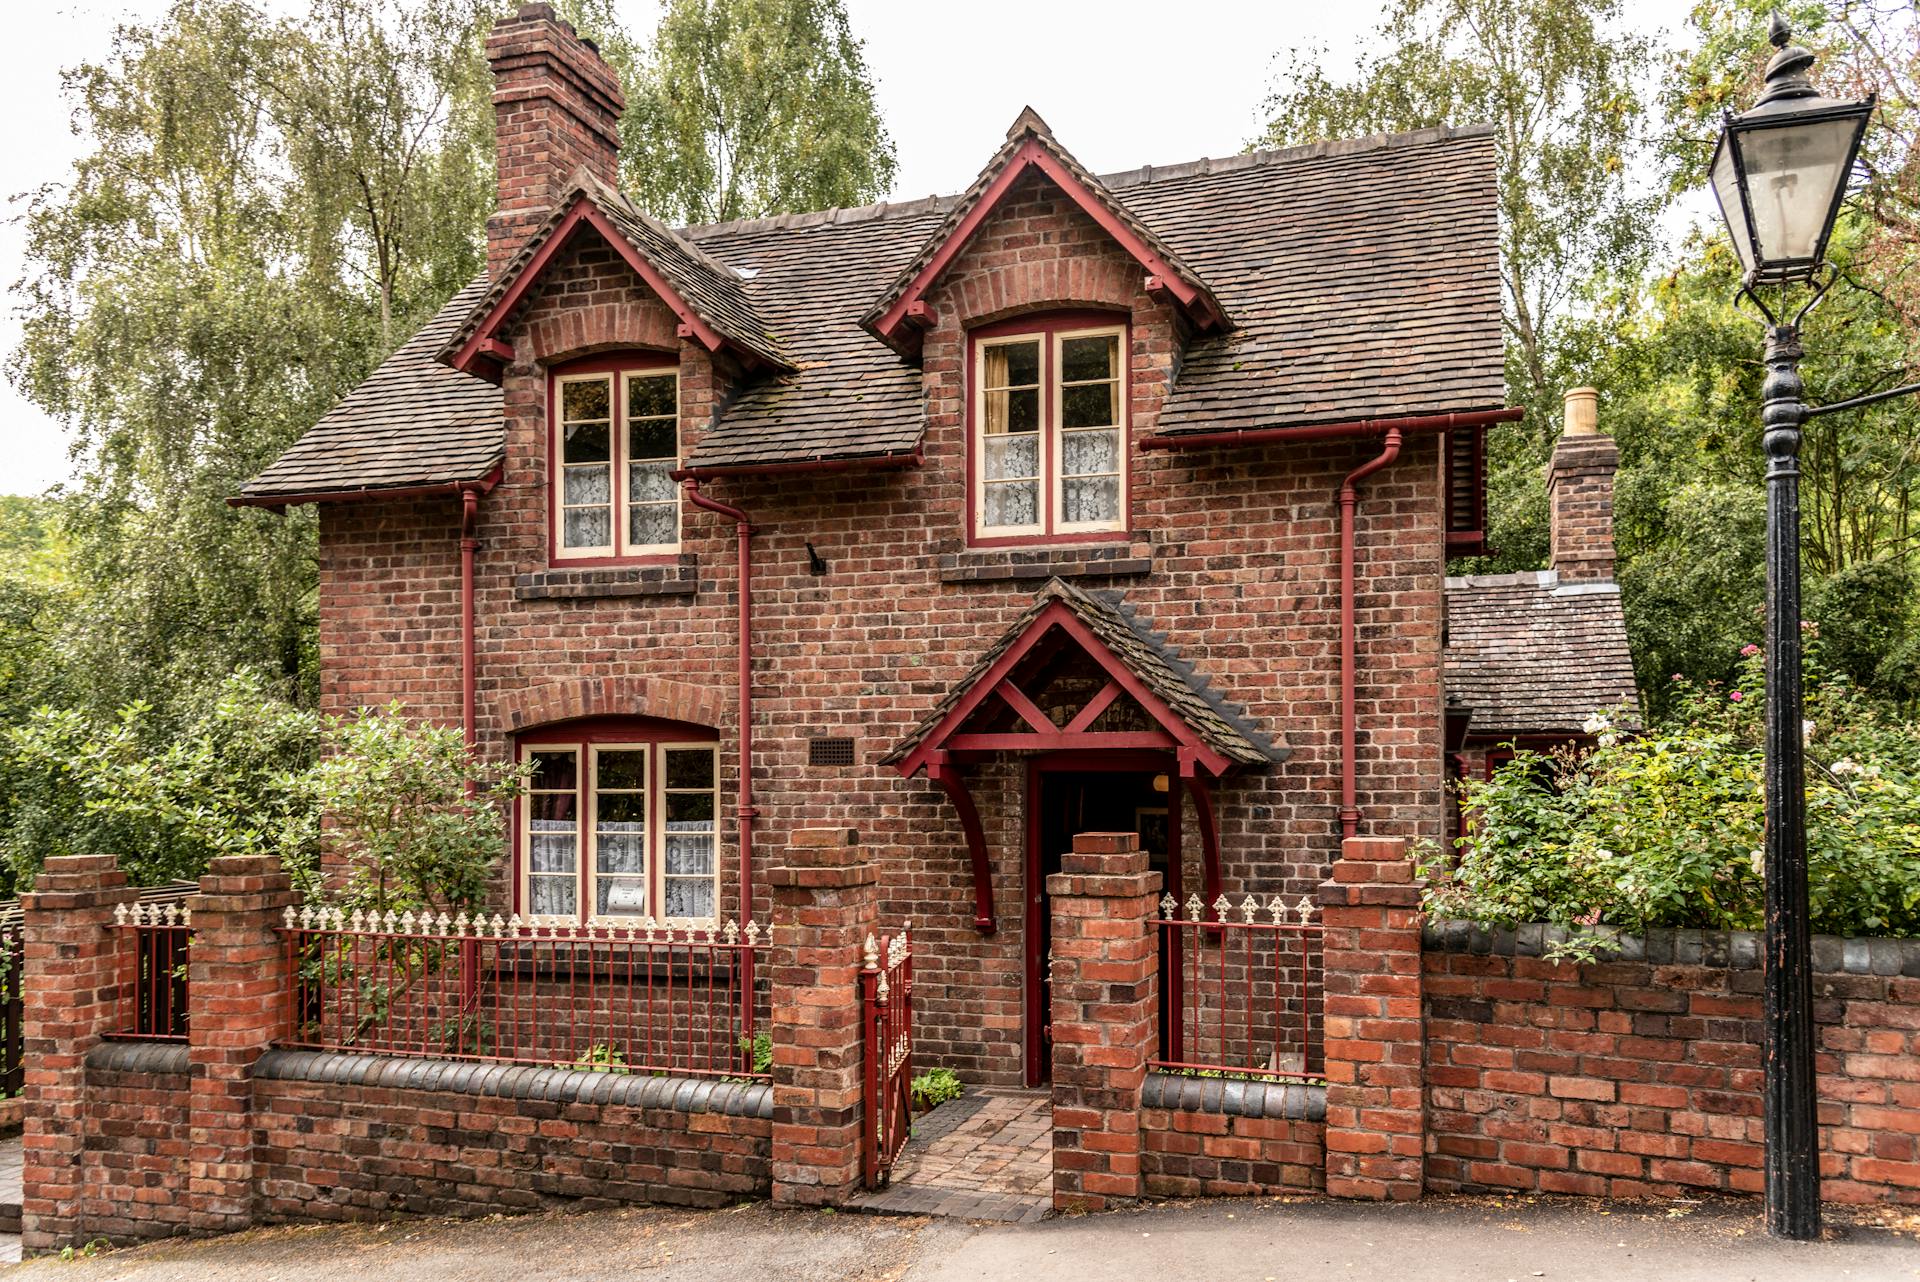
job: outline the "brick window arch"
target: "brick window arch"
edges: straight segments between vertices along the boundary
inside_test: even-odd
[[[553,562],[570,564],[643,560],[678,553],[681,535],[681,493],[671,474],[680,465],[679,364],[674,354],[646,351],[588,357],[551,368],[549,386],[550,549]]]
[[[718,734],[712,728],[652,718],[594,718],[522,730],[515,740],[517,757],[532,768],[514,815],[514,905],[517,912],[540,919],[578,922],[709,921],[719,916]]]
[[[1127,314],[1099,311],[1071,311],[1010,317],[971,330],[967,338],[969,539],[976,545],[1103,540],[1124,537],[1128,527],[1128,484],[1130,376],[1130,326]]]

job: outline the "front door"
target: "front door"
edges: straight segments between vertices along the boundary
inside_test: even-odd
[[[1061,858],[1078,832],[1137,832],[1155,871],[1165,872],[1170,829],[1166,770],[1139,767],[1137,758],[1118,762],[1113,770],[1057,769],[1038,758],[1031,769],[1029,784],[1026,921],[1027,977],[1026,1051],[1028,1084],[1036,1086],[1050,1080],[1051,1050],[1049,1034],[1051,1003],[1049,976],[1051,914],[1045,887],[1046,877],[1061,870]]]

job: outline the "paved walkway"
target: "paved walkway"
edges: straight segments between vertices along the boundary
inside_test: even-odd
[[[23,1163],[23,1141],[19,1134],[0,1139],[0,1205],[9,1208],[0,1217],[0,1239],[0,1263],[11,1263],[20,1260],[20,1238],[18,1234],[18,1209],[22,1195]]]
[[[889,1188],[864,1195],[854,1208],[878,1213],[919,1214],[1005,1222],[1035,1222],[1051,1210],[1052,1134],[1049,1093],[1045,1090],[973,1089],[920,1118],[895,1167]]]
[[[780,1211],[761,1203],[711,1213],[662,1208],[459,1222],[433,1220],[260,1231],[199,1243],[165,1243],[65,1262],[39,1259],[4,1274],[5,1282],[569,1282],[658,1278],[678,1282],[733,1282],[764,1277],[790,1282],[1033,1282],[1192,1278],[1215,1282],[1766,1282],[1915,1282],[1920,1256],[1916,1222],[1903,1234],[1843,1229],[1817,1244],[1782,1244],[1764,1237],[1754,1203],[1664,1207],[1490,1199],[1437,1200],[1413,1206],[1365,1206],[1312,1200],[1234,1199],[1014,1224]]]

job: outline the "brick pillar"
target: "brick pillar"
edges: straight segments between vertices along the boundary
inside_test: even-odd
[[[1054,1126],[1054,1207],[1088,1211],[1138,1198],[1142,1193],[1140,1114],[1142,1088],[1155,1029],[1157,960],[1156,901],[1162,886],[1133,833],[1091,833],[1074,836],[1072,851],[1062,857],[1062,871],[1046,879],[1051,908],[1052,1119]]]
[[[86,1131],[85,1061],[89,1051],[131,1013],[121,1003],[127,993],[127,957],[112,926],[114,909],[136,897],[111,855],[51,857],[35,880],[33,891],[22,896],[24,959],[22,977],[24,1072],[22,1243],[26,1255],[78,1244],[84,1235],[79,1212]]]
[[[286,1028],[288,975],[285,945],[277,929],[286,907],[298,901],[288,876],[272,856],[232,856],[214,859],[188,904],[192,914],[193,936],[189,965],[188,1004],[191,1077],[188,1184],[189,1222],[194,1233],[227,1232],[251,1224],[254,1176],[250,1070],[256,1060]]]
[[[854,830],[804,829],[792,833],[784,864],[767,870],[773,897],[770,994],[774,1115],[771,1137],[774,1202],[805,1205],[836,1205],[861,1187],[863,1053],[859,980],[863,941],[876,927],[878,866],[865,859]]]
[[[1326,1077],[1326,1190],[1333,1196],[1373,1200],[1415,1200],[1422,1194],[1425,1128],[1420,898],[1405,840],[1346,839],[1330,880],[1322,885]]]

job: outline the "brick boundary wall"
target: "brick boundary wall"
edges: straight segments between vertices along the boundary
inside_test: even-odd
[[[1177,1197],[1257,1195],[1325,1189],[1325,1087],[1312,1085],[1205,1079],[1149,1071],[1143,1085],[1141,1120],[1143,1185],[1148,1195]]]
[[[1439,1192],[1514,1190],[1630,1198],[1761,1191],[1762,1166],[1759,939],[1747,932],[1655,931],[1641,937],[1617,937],[1618,958],[1595,964],[1544,961],[1542,953],[1565,934],[1539,926],[1491,932],[1448,921],[1427,926],[1424,962],[1428,1101],[1427,1186]],[[1920,941],[1821,938],[1814,943],[1816,1044],[1824,1198],[1834,1202],[1920,1205]]]

